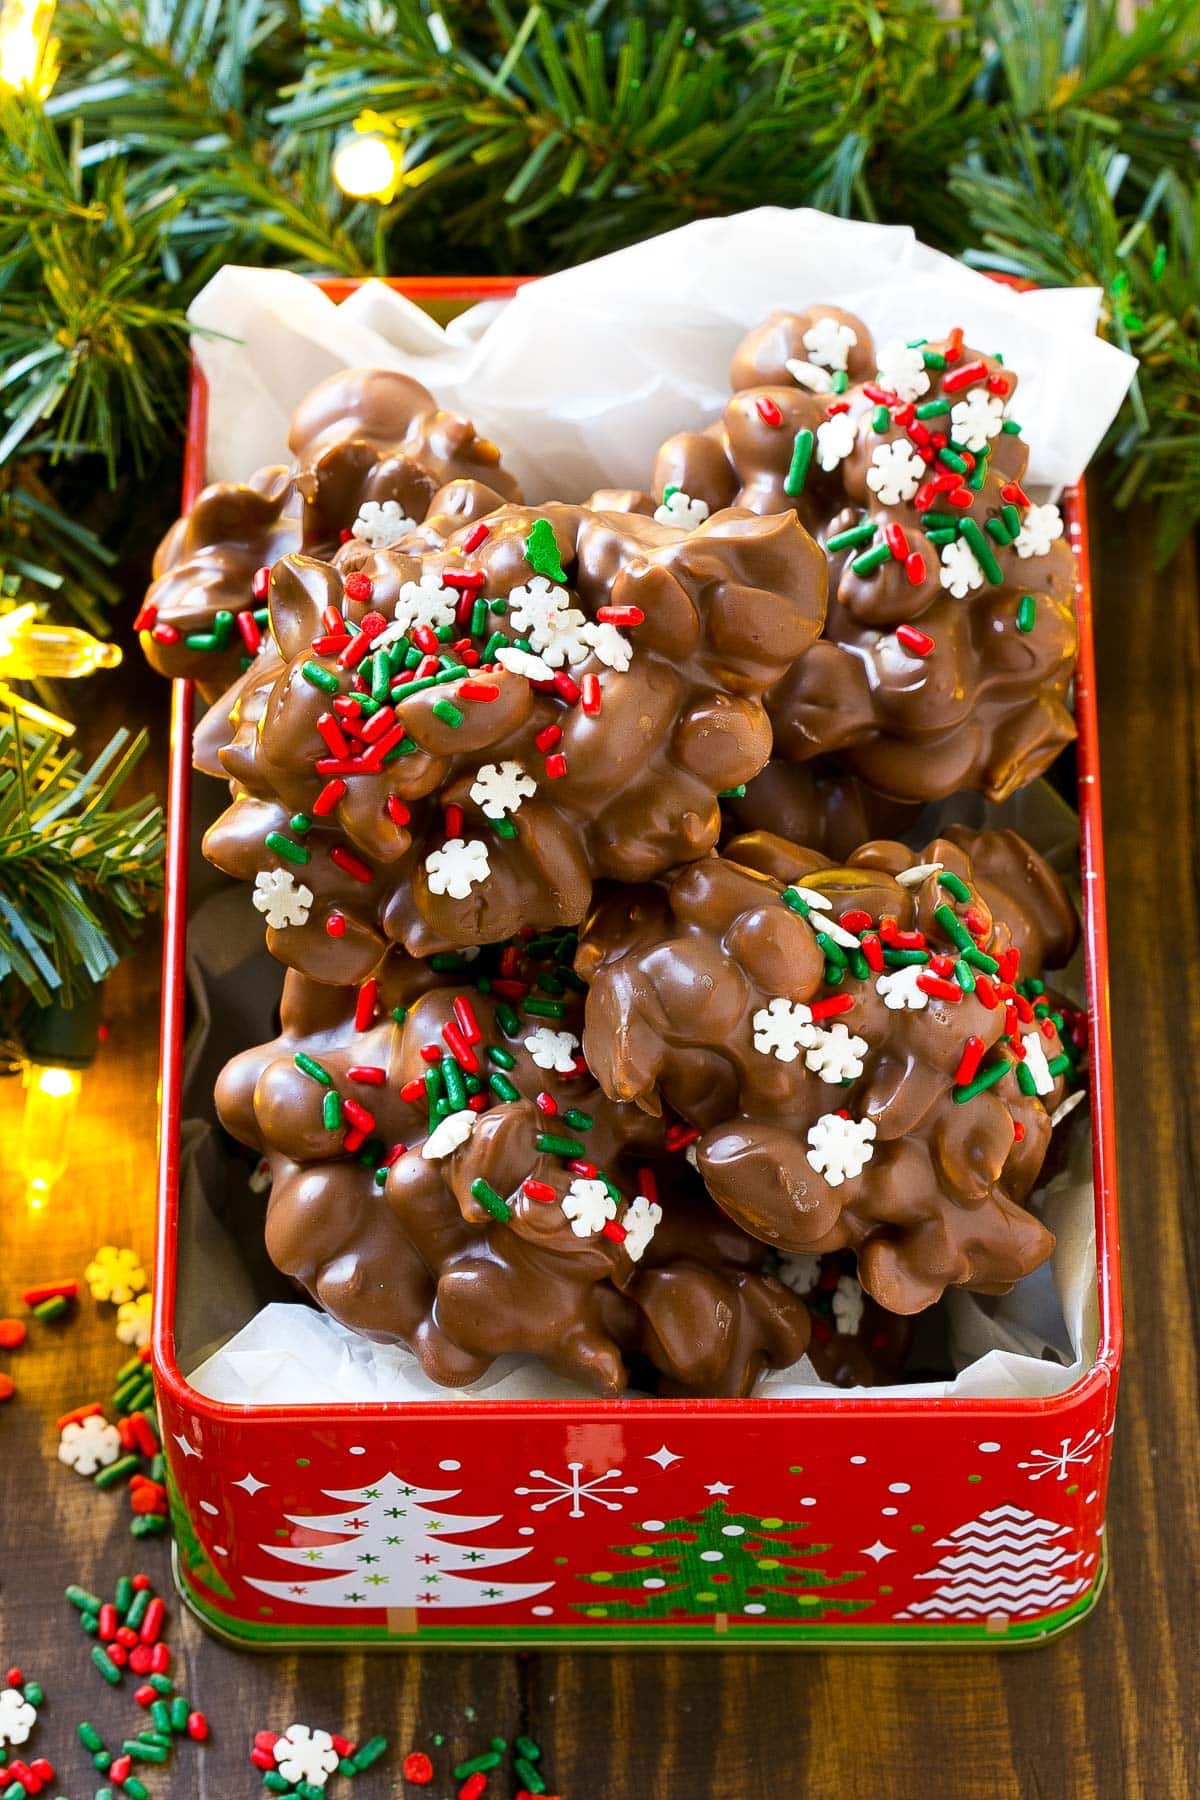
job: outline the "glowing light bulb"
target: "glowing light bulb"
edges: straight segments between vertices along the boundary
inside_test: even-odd
[[[123,657],[120,646],[102,641],[78,627],[48,624],[38,619],[35,606],[28,604],[0,617],[0,677],[13,680],[72,678],[89,674],[98,669],[118,667]]]
[[[78,1069],[29,1063],[24,1076],[26,1093],[18,1164],[25,1179],[28,1204],[35,1209],[44,1205],[51,1190],[66,1169],[69,1153],[71,1129],[81,1085],[81,1075]]]
[[[55,0],[5,0],[0,9],[0,87],[12,92],[30,94],[40,99],[49,94],[58,73],[57,43],[49,37],[55,10]]]
[[[371,198],[385,203],[392,198],[398,184],[400,173],[397,154],[392,144],[378,134],[357,132],[339,146],[334,156],[333,169],[334,177],[341,191],[351,198]]]

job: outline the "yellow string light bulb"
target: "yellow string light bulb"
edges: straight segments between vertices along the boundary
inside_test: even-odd
[[[26,604],[0,617],[0,678],[14,680],[73,678],[90,674],[99,669],[114,668],[122,661],[122,651],[116,644],[107,643],[76,627],[49,624],[39,619],[35,605]]]
[[[54,1185],[66,1169],[69,1154],[71,1130],[81,1086],[81,1075],[78,1069],[29,1062],[24,1075],[26,1093],[19,1154],[19,1166],[25,1179],[28,1204],[35,1209],[42,1207]]]
[[[352,198],[369,198],[385,203],[393,199],[401,174],[397,147],[376,133],[363,130],[361,123],[355,127],[355,135],[344,140],[335,153],[333,164],[334,178],[342,192]]]
[[[58,45],[50,36],[55,10],[55,0],[3,0],[0,10],[0,88],[44,99],[51,91],[58,72]]]

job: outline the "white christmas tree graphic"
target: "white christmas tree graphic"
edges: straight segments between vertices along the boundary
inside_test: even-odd
[[[1074,1573],[1082,1552],[1071,1546],[1069,1527],[1041,1518],[1026,1510],[1006,1504],[990,1510],[956,1529],[934,1547],[950,1551],[937,1565],[916,1578],[940,1583],[927,1599],[912,1604],[897,1617],[904,1619],[1022,1618],[1061,1606],[1087,1588],[1088,1577]]]
[[[531,1545],[518,1548],[465,1547],[453,1540],[497,1524],[502,1515],[478,1516],[446,1514],[441,1504],[462,1491],[425,1489],[389,1472],[370,1486],[346,1491],[326,1490],[329,1500],[345,1503],[338,1511],[321,1516],[285,1515],[291,1525],[302,1528],[307,1541],[300,1545],[260,1545],[261,1550],[298,1567],[291,1581],[249,1580],[252,1587],[294,1605],[386,1609],[393,1630],[416,1630],[420,1616],[455,1609],[500,1606],[542,1593],[551,1583],[494,1582],[484,1571],[526,1556]]]

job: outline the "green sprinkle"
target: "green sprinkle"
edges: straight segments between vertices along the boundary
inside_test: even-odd
[[[470,1190],[473,1197],[489,1214],[500,1222],[507,1223],[511,1218],[511,1210],[505,1199],[481,1176],[473,1182]]]
[[[871,971],[865,955],[861,950],[850,951],[850,968],[856,979],[864,981],[870,979]]]
[[[923,403],[915,407],[915,417],[919,420],[924,420],[946,414],[950,411],[950,400],[946,397],[940,397]]]
[[[1165,271],[1167,260],[1167,249],[1165,244],[1161,242],[1157,244],[1154,256],[1150,266],[1150,276],[1153,281],[1158,282]]]
[[[360,1772],[370,1767],[382,1757],[388,1748],[388,1740],[381,1736],[376,1736],[356,1750],[353,1760],[356,1767]]]
[[[781,891],[780,899],[787,908],[802,917],[808,918],[810,913],[809,904],[793,888],[789,887]]]
[[[441,1071],[445,1092],[453,1111],[461,1111],[466,1108],[467,1094],[461,1071],[454,1057],[448,1055],[443,1057],[441,1064]]]
[[[974,471],[968,480],[967,485],[973,492],[981,492],[986,479],[990,454],[990,449],[986,447],[977,454],[976,466]]]
[[[839,986],[844,980],[847,973],[846,967],[827,961],[825,965],[824,981],[827,986]]]
[[[399,703],[438,684],[436,677],[431,676],[401,684],[392,690],[392,698],[394,703]]]
[[[277,831],[271,831],[266,835],[265,842],[266,847],[285,859],[299,865],[306,865],[311,859],[311,851],[305,846],[297,844]]]
[[[1071,1067],[1071,1060],[1067,1055],[1063,1054],[1050,1060],[1047,1065],[1050,1075],[1055,1077],[1069,1072]]]
[[[534,523],[525,543],[526,557],[535,573],[559,584],[565,583],[566,576],[561,564],[559,552],[553,529],[548,519],[539,518]]]
[[[569,1108],[562,1115],[566,1124],[576,1131],[586,1131],[591,1130],[594,1124],[594,1117],[576,1108]]]
[[[891,424],[891,415],[886,405],[880,404],[875,409],[872,415],[872,429],[877,433],[882,433],[888,430]]]
[[[138,1592],[131,1606],[126,1623],[134,1630],[139,1629],[149,1606],[152,1596],[149,1590],[143,1589]]]
[[[475,1773],[491,1771],[500,1765],[502,1758],[498,1752],[490,1751],[457,1765],[453,1771],[455,1780],[463,1780]]]
[[[506,634],[500,631],[494,631],[484,648],[481,660],[485,663],[490,663],[494,661],[496,651],[507,646],[510,641]]]
[[[951,871],[943,870],[938,872],[936,879],[938,885],[947,891],[953,898],[961,903],[969,902],[971,898],[971,891],[969,887],[958,875]]]
[[[334,693],[339,690],[340,684],[338,676],[332,672],[324,669],[314,662],[308,661],[301,666],[301,674],[311,685],[326,693]]]
[[[531,998],[527,998],[523,1003],[524,1012],[529,1015],[559,1019],[563,1017],[566,1010],[564,1003],[560,1001]]]
[[[515,1056],[504,1047],[489,1045],[487,1052],[488,1059],[502,1069],[511,1070],[515,1065]]]
[[[439,1067],[434,1066],[427,1069],[424,1076],[424,1084],[428,1103],[432,1108],[442,1096],[442,1074]]]
[[[511,1103],[520,1099],[520,1092],[507,1077],[499,1072],[494,1072],[488,1078],[488,1085],[497,1096],[504,1101]]]
[[[1001,569],[995,558],[992,548],[986,536],[974,520],[968,518],[963,520],[961,527],[962,539],[966,541],[975,555],[987,580],[995,585],[1000,585],[1003,580]]]
[[[1001,1057],[998,1061],[979,1073],[971,1082],[962,1087],[956,1087],[952,1093],[956,1104],[964,1104],[1000,1081],[1009,1071],[1011,1066],[1007,1058]]]
[[[140,1460],[135,1454],[122,1457],[97,1473],[94,1478],[94,1485],[99,1489],[105,1490],[127,1479],[140,1469]]]
[[[315,1059],[303,1052],[296,1052],[293,1059],[295,1066],[302,1072],[325,1087],[330,1088],[334,1086],[333,1078],[325,1068]]]
[[[529,1762],[536,1762],[540,1760],[541,1754],[540,1748],[531,1738],[521,1735],[514,1740],[514,1748],[517,1754]]]
[[[470,966],[465,958],[458,953],[447,952],[436,954],[429,959],[429,967],[436,972],[457,973],[466,971]]]
[[[936,529],[952,529],[957,533],[958,523],[958,516],[935,511],[931,511],[920,516],[920,523],[923,530]]]
[[[505,616],[508,612],[508,602],[503,598],[497,598],[492,600],[488,604],[488,610],[493,614],[499,616]]]
[[[99,1644],[92,1647],[91,1654],[94,1663],[106,1681],[113,1686],[120,1685],[122,1681],[122,1672],[110,1659],[103,1645]]]
[[[954,965],[954,974],[960,988],[967,993],[973,993],[977,987],[974,976],[964,959],[958,959]]]
[[[1036,1080],[1024,1060],[1017,1062],[1015,1066],[1018,1085],[1023,1094],[1030,1097],[1036,1096],[1037,1090]]]
[[[289,823],[290,829],[300,835],[304,835],[311,829],[312,819],[301,811],[293,815]]]
[[[502,817],[489,822],[498,837],[507,840],[511,840],[517,837],[517,827],[509,817]]]
[[[584,1157],[586,1146],[577,1140],[553,1134],[539,1134],[535,1141],[536,1149],[541,1152],[571,1159]]]
[[[848,372],[844,370],[839,370],[833,373],[832,382],[832,390],[836,396],[846,392],[849,385],[849,379]]]
[[[1006,547],[1010,541],[1010,533],[1002,518],[995,516],[985,522],[984,529],[986,533],[999,547]]]
[[[92,1752],[101,1751],[104,1747],[102,1737],[91,1723],[86,1721],[80,1723],[77,1728],[77,1733],[81,1741],[88,1750]]]
[[[168,1748],[149,1743],[141,1739],[123,1741],[121,1748],[122,1753],[143,1761],[155,1764],[164,1764],[169,1760],[170,1752]]]
[[[498,1003],[496,1007],[496,1014],[497,1020],[506,1036],[513,1037],[517,1036],[522,1028],[519,1016],[513,1008],[506,1003]]]
[[[675,494],[681,491],[677,484],[668,484],[663,491],[663,497],[662,504],[666,505]]]
[[[998,974],[999,966],[998,961],[987,953],[977,947],[962,950],[963,960],[972,966],[990,975]]]
[[[949,905],[944,903],[935,908],[933,916],[934,920],[957,947],[963,951],[974,948],[974,941],[965,927]]]
[[[514,1770],[528,1794],[539,1795],[546,1791],[546,1784],[532,1763],[524,1757],[516,1757],[513,1764]]]
[[[149,1791],[139,1779],[129,1774],[123,1785],[123,1792],[131,1800],[149,1800]]]
[[[408,1008],[402,1005],[398,1005],[392,1009],[391,1015],[395,1023],[402,1024],[406,1020],[408,1013]]]
[[[946,447],[938,452],[938,459],[944,466],[961,475],[969,473],[969,466],[965,459],[956,452]]]
[[[925,367],[934,370],[942,370],[947,366],[945,356],[939,352],[927,349],[922,352],[922,360]]]
[[[293,1791],[291,1783],[276,1771],[270,1770],[263,1775],[262,1784],[268,1791],[283,1794],[289,1794]]]
[[[926,534],[931,545],[938,548],[956,540],[958,535],[958,529],[957,525],[951,528],[941,528],[930,531]]]
[[[330,1089],[325,1094],[323,1098],[323,1126],[328,1131],[337,1131],[341,1129],[343,1124],[343,1112],[341,1098],[336,1090]]]
[[[488,609],[487,603],[484,598],[478,597],[473,604],[469,627],[471,637],[482,637],[487,629]]]
[[[1002,423],[1001,432],[1006,435],[1019,435],[1022,427],[1015,421],[1011,419],[1007,419]]]
[[[163,1535],[168,1530],[168,1522],[162,1515],[146,1514],[135,1518],[130,1526],[130,1533],[136,1538],[140,1538]]]
[[[826,540],[825,547],[828,552],[837,552],[843,549],[856,548],[872,542],[876,534],[876,525],[868,520],[859,525],[833,535]]]
[[[899,967],[925,965],[931,960],[927,951],[896,949],[885,947],[883,951],[883,957],[886,967]]]
[[[829,963],[843,971],[848,965],[848,960],[845,953],[832,937],[822,931],[817,931],[816,936],[816,942]]]
[[[66,1296],[58,1295],[49,1298],[39,1303],[32,1308],[33,1315],[40,1321],[49,1322],[62,1316],[68,1311],[69,1302]]]
[[[433,716],[439,719],[452,729],[457,730],[463,723],[464,714],[458,707],[448,700],[442,699],[435,703],[432,709]]]
[[[885,564],[893,560],[892,552],[886,544],[880,544],[858,556],[852,562],[851,566],[854,573],[860,576],[869,575]]]
[[[804,427],[796,434],[789,469],[784,482],[784,493],[794,498],[803,491],[812,456],[815,440],[813,431]]]
[[[1000,515],[1010,532],[1010,539],[1015,539],[1021,528],[1020,516],[1017,507],[1012,503],[1005,503],[1001,508]]]
[[[170,1735],[172,1727],[171,1709],[163,1699],[156,1699],[150,1706],[150,1715],[159,1731]],[[183,1724],[186,1728],[186,1713]]]
[[[117,1581],[114,1594],[114,1603],[119,1616],[124,1621],[125,1615],[129,1609],[133,1598],[133,1590],[131,1578],[127,1576],[121,1576]]]
[[[1033,594],[1027,593],[1022,598],[1019,604],[1016,619],[1016,626],[1018,631],[1027,634],[1033,630],[1036,622],[1036,600]]]
[[[739,799],[744,797],[746,793],[746,784],[740,784],[730,789],[718,791],[718,799]]]

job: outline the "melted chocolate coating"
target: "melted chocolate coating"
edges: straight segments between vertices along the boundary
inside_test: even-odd
[[[217,482],[204,490],[190,512],[174,523],[157,550],[145,605],[154,609],[155,626],[140,633],[147,660],[166,677],[193,678],[206,698],[215,699],[238,677],[248,650],[234,621],[257,604],[251,594],[254,573],[292,552],[332,557],[346,533],[354,531],[363,506],[395,504],[409,527],[425,525],[423,543],[440,543],[452,531],[521,494],[515,481],[501,466],[497,446],[477,435],[469,421],[441,410],[423,385],[390,369],[353,369],[334,374],[312,391],[295,413],[288,434],[293,466],[261,469],[246,483]],[[188,638],[209,639],[209,644],[188,644]]]
[[[787,674],[768,697],[777,757],[797,763],[834,754],[847,770],[896,800],[921,803],[972,787],[999,801],[1041,773],[1075,733],[1066,703],[1076,652],[1074,559],[1062,537],[1057,509],[1030,508],[1020,485],[1029,455],[1024,442],[1000,424],[1017,379],[996,360],[948,339],[909,354],[908,380],[896,372],[904,394],[888,388],[864,325],[838,309],[818,307],[799,315],[775,314],[744,341],[732,364],[735,392],[721,420],[703,432],[678,434],[661,447],[652,477],[655,495],[674,487],[712,509],[735,505],[766,514],[791,509],[824,545],[850,531],[866,532],[871,540],[830,549],[830,603],[822,644]],[[825,316],[854,331],[846,390],[840,394],[799,386],[787,363],[826,383],[832,378],[805,358],[804,333]],[[813,434],[813,455],[802,484],[790,478],[797,435]],[[878,452],[904,461],[907,473],[892,487],[872,460]],[[872,555],[898,527],[897,554],[871,567]],[[989,570],[961,531],[982,531]],[[964,457],[945,443],[946,432],[978,446]],[[950,408],[968,405],[977,423],[953,422]],[[888,346],[879,359],[897,372],[896,349]],[[988,453],[982,477],[977,459],[985,441]],[[966,388],[955,385],[973,369],[978,375]],[[649,498],[629,495],[627,503],[643,507]],[[924,355],[945,366],[921,367]]]
[[[269,1157],[273,1176],[266,1230],[271,1259],[342,1323],[379,1341],[407,1343],[430,1378],[452,1387],[473,1380],[501,1353],[526,1352],[604,1394],[619,1393],[631,1376],[662,1393],[744,1394],[766,1368],[787,1366],[804,1353],[808,1314],[796,1296],[765,1270],[767,1253],[710,1205],[682,1155],[668,1153],[664,1125],[638,1108],[605,1099],[578,1054],[582,1002],[566,944],[532,945],[438,971],[396,952],[384,964],[376,990],[357,995],[288,973],[279,1038],[232,1059],[217,1084],[218,1112],[232,1134]],[[476,1086],[479,1111],[467,1140],[436,1159],[422,1153],[430,1145],[428,1084],[450,1096],[455,1078]],[[663,1215],[644,1244],[634,1220],[657,1191]],[[603,1210],[589,1219],[569,1218],[577,1190]],[[463,1028],[463,1001],[469,1008],[460,1062],[446,1041]],[[488,993],[467,985],[487,966]],[[296,1062],[297,1053],[319,1065],[319,1078]]]
[[[316,897],[304,922],[268,930],[271,953],[321,981],[350,982],[367,976],[394,942],[417,954],[512,937],[520,928],[572,926],[585,915],[595,878],[640,881],[708,852],[720,833],[719,794],[752,778],[768,759],[771,737],[761,696],[817,637],[823,612],[824,559],[792,515],[719,514],[691,533],[646,519],[554,504],[538,510],[507,506],[441,550],[418,555],[345,546],[337,566],[288,557],[273,568],[269,609],[277,655],[265,652],[202,740],[203,767],[218,763],[234,784],[234,801],[205,837],[205,852],[224,872],[247,880],[286,870]],[[367,658],[347,669],[344,619],[384,634],[393,621],[383,712],[368,698]],[[450,621],[458,607],[458,654],[489,658],[477,668],[452,663],[435,686],[411,678],[437,670],[410,635],[445,653],[414,614]],[[534,571],[549,553],[561,559],[564,585]],[[474,649],[464,619],[492,602]],[[331,752],[330,718],[350,734],[345,751]],[[490,793],[518,779],[521,791],[498,801]],[[328,783],[336,777],[346,788],[326,809]],[[374,741],[392,745],[385,763],[370,749]],[[522,630],[530,651],[512,647]],[[370,682],[382,672],[373,652]]]
[[[760,829],[817,850],[835,859],[847,856],[869,839],[905,835],[921,811],[915,804],[894,801],[878,793],[830,759],[795,765],[773,757],[742,794],[722,801],[729,835]]]
[[[619,892],[603,899],[586,925],[575,966],[590,984],[584,1050],[605,1092],[657,1114],[668,1106],[698,1129],[697,1165],[713,1197],[750,1233],[784,1250],[816,1254],[856,1247],[863,1286],[886,1310],[907,1315],[933,1303],[949,1284],[1000,1293],[1048,1257],[1054,1238],[1025,1207],[1043,1160],[1069,1065],[1052,1018],[1039,1016],[1030,991],[1012,986],[1067,958],[1076,936],[1075,918],[1057,876],[1016,834],[950,829],[916,858],[902,844],[865,844],[843,866],[768,834],[751,834],[634,896]],[[960,1062],[970,1039],[978,1040],[980,1072],[1003,1067],[1002,1078],[961,1101]],[[1014,1070],[1019,1055],[1040,1071],[1045,1095],[1025,1092]],[[832,930],[848,914],[851,942],[865,934],[870,943],[850,953]],[[869,967],[866,948],[884,968],[878,978]],[[938,959],[905,968],[905,955]],[[832,1138],[832,1163],[820,1153]],[[959,976],[978,985],[964,994]]]

